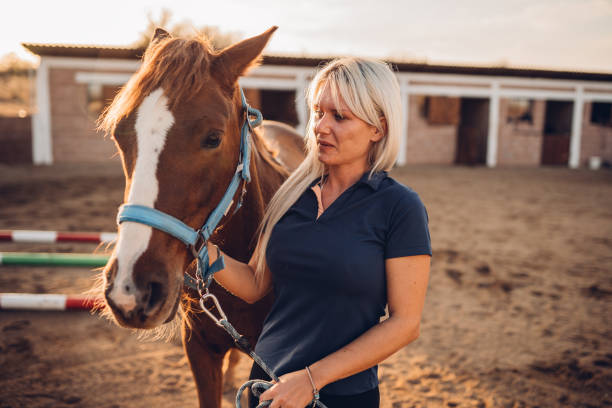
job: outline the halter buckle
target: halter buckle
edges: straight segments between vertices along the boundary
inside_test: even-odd
[[[204,237],[199,230],[197,236],[197,237],[195,242],[189,246],[194,257],[195,258],[199,258],[199,255],[203,248],[207,243],[208,240],[204,238]]]

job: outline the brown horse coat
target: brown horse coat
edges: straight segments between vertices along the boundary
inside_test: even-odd
[[[126,179],[125,203],[150,206],[178,218],[193,228],[199,228],[220,200],[236,168],[240,142],[240,131],[244,118],[237,81],[256,61],[276,27],[259,35],[214,53],[202,39],[171,38],[165,31],[158,29],[143,58],[142,66],[116,97],[101,119],[101,127],[111,134],[119,149]],[[221,406],[223,356],[233,347],[233,340],[199,309],[197,293],[183,288],[183,272],[194,261],[191,252],[176,238],[147,226],[127,222],[120,225],[118,243],[103,272],[106,303],[116,322],[125,327],[154,328],[174,318],[179,303],[184,311],[182,338],[198,391],[200,407],[217,408]],[[257,132],[252,136],[251,181],[247,186],[242,208],[235,215],[231,209],[211,239],[231,257],[244,262],[249,260],[255,247],[258,229],[267,203],[288,174],[301,160],[300,136],[278,126],[272,126],[279,153],[277,159],[264,138]],[[270,295],[251,305],[235,297],[214,282],[210,291],[217,296],[230,322],[254,345],[272,301]],[[290,141],[290,154],[285,153],[286,140]]]

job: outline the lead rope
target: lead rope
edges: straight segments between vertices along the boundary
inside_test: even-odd
[[[276,382],[280,381],[274,373],[256,353],[252,349],[246,337],[240,334],[228,320],[218,300],[214,294],[210,293],[208,288],[212,279],[212,274],[207,278],[208,282],[204,283],[200,278],[200,274],[197,272],[198,288],[202,288],[202,290],[198,289],[200,296],[199,302],[202,309],[218,326],[223,328],[233,339],[237,347],[251,357],[256,364],[260,366],[267,375]],[[241,403],[241,395],[246,388],[250,387],[252,394],[258,398],[266,390],[273,386],[274,382],[256,379],[245,382],[237,391],[235,402],[236,408],[242,408]],[[315,393],[311,407],[327,408],[319,399],[319,394]],[[272,400],[266,400],[258,404],[256,408],[262,408],[267,407],[271,404]],[[207,308],[205,304],[209,298],[212,302],[212,309]],[[217,317],[214,313],[215,307],[219,316]]]

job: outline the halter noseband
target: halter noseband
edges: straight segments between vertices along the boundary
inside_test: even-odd
[[[199,291],[209,286],[214,273],[225,268],[223,256],[218,257],[213,264],[209,266],[209,257],[206,243],[214,232],[222,218],[227,214],[233,203],[235,194],[242,180],[243,182],[242,191],[234,213],[241,207],[246,190],[246,184],[251,180],[249,171],[250,157],[250,145],[249,134],[262,122],[262,115],[260,111],[249,106],[241,87],[240,89],[242,108],[245,113],[245,120],[241,128],[241,138],[239,159],[234,175],[221,200],[200,229],[196,230],[187,225],[177,218],[151,207],[133,204],[124,204],[120,206],[117,218],[117,225],[126,222],[134,222],[144,224],[162,231],[178,239],[187,245],[197,260],[196,279],[185,273],[185,285]],[[250,120],[251,116],[255,116],[254,120]]]

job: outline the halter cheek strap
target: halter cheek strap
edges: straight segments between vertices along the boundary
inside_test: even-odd
[[[205,223],[200,229],[196,230],[187,225],[177,218],[151,207],[133,204],[125,204],[120,207],[117,217],[117,225],[126,222],[135,222],[150,226],[166,233],[178,239],[187,245],[197,260],[198,266],[195,279],[185,272],[185,285],[193,289],[200,290],[209,286],[212,280],[213,274],[225,267],[223,256],[218,257],[213,264],[209,266],[209,256],[206,243],[214,232],[222,218],[228,213],[234,201],[234,197],[242,181],[243,187],[234,212],[238,211],[242,204],[246,190],[246,184],[251,180],[250,173],[250,132],[263,121],[261,112],[251,107],[247,103],[243,92],[240,87],[242,109],[246,113],[245,121],[241,128],[241,140],[239,158],[235,173],[220,202],[211,213]]]

